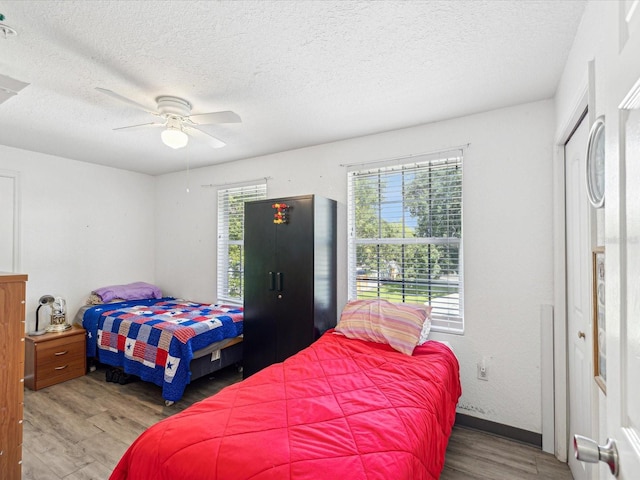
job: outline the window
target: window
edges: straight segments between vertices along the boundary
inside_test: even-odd
[[[244,205],[245,201],[257,200],[266,198],[266,184],[258,184],[218,190],[218,228],[217,293],[218,301],[224,301],[238,303],[242,303],[244,290]]]
[[[382,298],[396,302],[425,303],[432,306],[432,324],[434,330],[462,333],[463,328],[462,229],[462,150],[457,150],[434,155],[424,155],[387,162],[350,167],[348,174],[349,268],[349,298]]]

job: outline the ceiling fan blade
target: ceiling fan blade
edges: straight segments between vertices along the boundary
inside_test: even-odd
[[[215,112],[199,114],[193,114],[188,117],[194,124],[199,125],[211,124],[226,123],[241,123],[241,117],[234,112],[230,111],[221,111],[219,112]]]
[[[0,74],[0,104],[7,100],[13,96],[17,95],[22,89],[29,85],[28,83],[19,81],[7,76]]]
[[[188,134],[192,136],[209,144],[213,148],[218,148],[225,147],[226,143],[207,133],[193,126],[183,125],[183,131]]]
[[[128,130],[141,129],[151,127],[164,127],[166,123],[159,123],[154,122],[150,123],[140,124],[128,126],[115,128],[112,130],[117,131]]]
[[[4,75],[0,74],[0,89],[7,91],[9,93],[16,94],[24,88],[29,85],[29,83],[23,82]]]
[[[95,87],[96,90],[106,95],[128,104],[133,106],[144,111],[153,115],[159,115],[157,112],[143,105],[121,95],[110,90],[98,87]]]

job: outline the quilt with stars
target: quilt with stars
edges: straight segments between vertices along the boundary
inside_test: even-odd
[[[411,356],[396,351],[388,345],[347,338],[330,330],[310,346],[281,363],[274,364],[202,401],[150,427],[130,446],[111,475],[110,480],[156,479],[187,480],[310,480],[326,479],[357,480],[437,480],[441,475],[448,441],[455,418],[456,405],[461,392],[458,363],[454,354],[445,344],[431,340],[416,348]]]
[[[180,399],[190,379],[189,365],[194,352],[216,342],[243,334],[243,309],[239,306],[202,304],[169,297],[158,299],[137,300],[98,305],[89,309],[84,313],[83,326],[87,331],[87,357],[94,357],[102,363],[123,368],[126,373],[139,376],[143,380],[151,382],[162,387],[162,395],[165,400],[176,401]]]

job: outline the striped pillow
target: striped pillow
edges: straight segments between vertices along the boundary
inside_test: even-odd
[[[334,330],[350,338],[388,344],[396,350],[407,355],[412,355],[414,349],[418,343],[424,323],[429,313],[426,306],[401,303],[394,303],[381,299],[372,300],[357,300],[349,302],[344,308],[339,323]]]

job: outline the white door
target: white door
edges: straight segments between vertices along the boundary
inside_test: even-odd
[[[620,255],[621,273],[621,292],[626,292],[621,297],[621,306],[620,325],[615,325],[612,333],[607,332],[607,369],[608,435],[616,440],[619,456],[620,472],[618,478],[625,480],[640,479],[640,97],[640,78],[622,104],[619,129],[623,132],[620,148],[621,160],[626,166],[625,196],[623,200],[626,205],[626,219],[622,221],[626,228],[626,234],[622,239]]]
[[[606,373],[606,394],[604,398],[606,411],[606,425],[600,424],[600,432],[596,442],[581,438],[576,439],[577,451],[587,462],[603,461],[609,465],[600,464],[595,472],[600,480],[612,480],[616,469],[618,480],[640,480],[640,0],[621,0],[617,2],[601,2],[603,23],[616,28],[609,29],[610,37],[606,40],[593,40],[607,46],[599,51],[607,53],[601,58],[597,53],[594,60],[596,84],[601,86],[594,90],[599,115],[605,115],[605,167],[604,244],[606,347],[605,351]]]
[[[565,146],[566,210],[567,312],[568,390],[569,410],[568,408],[569,436],[572,442],[574,434],[591,437],[591,401],[592,361],[590,320],[591,316],[590,279],[591,258],[590,239],[590,207],[585,184],[585,160],[586,148],[589,131],[588,115],[582,121]],[[591,478],[593,466],[576,460],[574,456],[570,454],[568,463],[575,480],[585,480]],[[572,443],[567,451],[574,452]]]
[[[607,364],[607,436],[615,440],[619,457],[619,480],[640,480],[640,63],[638,55],[640,51],[640,15],[639,2],[628,0],[620,5],[626,8],[625,22],[629,38],[620,52],[617,64],[617,72],[611,71],[616,81],[614,99],[624,99],[606,122],[612,124],[613,135],[606,132],[607,157],[616,160],[615,152],[619,152],[620,178],[624,180],[620,193],[620,241],[614,238],[610,249],[615,253],[614,259],[607,256],[605,266],[608,270],[610,259],[615,282],[606,282],[606,295],[620,300],[613,305],[620,313],[618,321],[607,322],[606,360]],[[618,186],[607,183],[607,188],[615,192]],[[615,295],[615,289],[620,290],[620,296]],[[618,252],[615,246],[617,242],[620,246]],[[612,278],[607,269],[607,279]],[[607,316],[610,307],[607,303]]]
[[[606,168],[606,189],[605,208],[606,222],[605,241],[606,347],[606,425],[598,440],[599,446],[594,442],[579,440],[579,451],[588,462],[605,461],[614,468],[617,463],[617,480],[640,480],[640,63],[638,55],[640,48],[640,10],[636,9],[635,18],[628,24],[634,27],[628,42],[620,52],[618,62],[609,64],[610,99],[617,103],[608,107],[605,127],[606,147]],[[600,480],[614,478],[608,467],[600,467]],[[626,2],[631,6],[640,4],[636,2]]]

